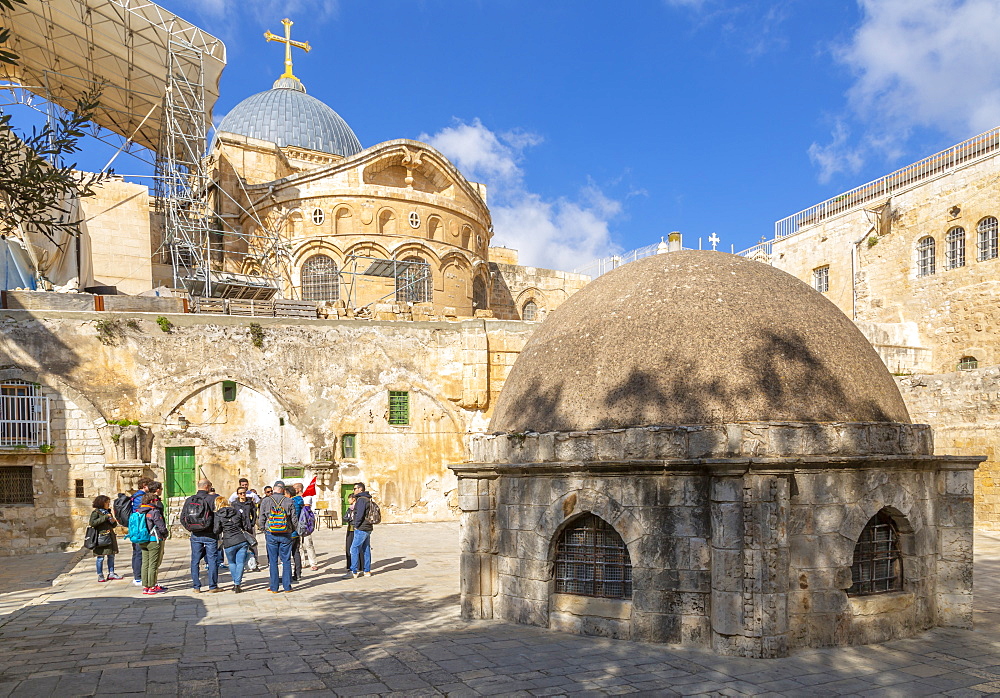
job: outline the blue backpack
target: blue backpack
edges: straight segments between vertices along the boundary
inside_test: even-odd
[[[146,512],[141,510],[131,514],[128,521],[128,533],[126,536],[131,542],[137,544],[150,542],[152,540],[146,520]]]

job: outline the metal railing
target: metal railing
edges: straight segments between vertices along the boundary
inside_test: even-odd
[[[44,396],[22,395],[2,395],[0,399],[0,447],[20,447],[34,448],[51,443],[49,398]]]
[[[802,228],[816,224],[823,220],[848,211],[860,205],[874,201],[927,179],[946,173],[960,166],[967,165],[992,155],[1000,148],[1000,126],[875,180],[775,222],[774,240],[779,240],[799,232]],[[739,253],[743,256],[750,250]]]
[[[573,273],[586,275],[595,278],[613,270],[622,265],[646,257],[654,255],[662,243],[660,242],[617,255],[597,259],[582,267],[574,269]]]

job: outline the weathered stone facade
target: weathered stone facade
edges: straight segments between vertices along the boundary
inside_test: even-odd
[[[710,647],[721,653],[760,657],[783,656],[795,648],[876,642],[912,635],[937,625],[971,627],[972,618],[972,473],[979,458],[933,456],[931,432],[925,425],[786,423],[602,430],[584,432],[481,436],[473,442],[472,463],[451,466],[459,476],[459,503],[462,510],[462,617],[494,618],[616,638]],[[553,559],[556,539],[563,528],[583,513],[593,513],[611,524],[629,549],[634,590],[630,600],[596,599],[553,593]],[[848,597],[855,545],[868,520],[887,509],[899,524],[905,581],[901,593],[874,596]]]
[[[491,320],[427,323],[271,319],[261,327],[261,346],[254,345],[253,318],[201,315],[169,315],[170,332],[162,330],[155,315],[46,311],[3,311],[0,347],[1,380],[37,383],[51,406],[51,437],[46,449],[0,448],[0,466],[33,466],[33,502],[0,508],[0,554],[60,549],[80,538],[92,497],[131,489],[142,473],[166,482],[168,497],[177,494],[166,470],[169,448],[193,448],[196,470],[210,478],[220,492],[232,492],[240,475],[260,486],[282,476],[283,468],[302,468],[300,479],[318,475],[322,499],[338,510],[340,482],[366,481],[383,506],[386,521],[440,520],[455,517],[456,481],[446,464],[466,458],[468,436],[484,429],[497,394],[533,325]],[[388,391],[399,391],[408,395],[407,424],[389,424]],[[355,434],[354,453],[343,453],[343,434]],[[225,381],[233,381],[232,394],[225,394]],[[122,420],[140,425],[108,424]],[[75,497],[78,483],[85,497]]]
[[[541,321],[574,293],[584,287],[591,279],[586,275],[519,265],[517,250],[492,247],[489,251],[490,268],[492,279],[490,307],[495,317],[502,319]]]

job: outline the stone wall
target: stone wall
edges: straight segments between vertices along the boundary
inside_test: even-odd
[[[934,456],[930,430],[923,425],[785,423],[621,429],[572,432],[481,435],[473,439],[472,462],[450,466],[459,476],[459,504],[462,510],[462,615],[467,618],[495,618],[592,635],[709,647],[720,653],[759,657],[783,656],[795,648],[867,643],[910,636],[936,625],[971,627],[972,473],[978,458]],[[554,567],[557,538],[580,514],[595,514],[616,529],[628,552],[633,583],[631,596],[620,599],[594,599],[555,593]],[[871,597],[848,596],[856,543],[869,520],[882,510],[898,521],[903,574],[903,590]]]
[[[902,376],[896,379],[908,408],[912,420],[929,424],[934,428],[936,450],[940,453],[954,455],[981,455],[987,457],[975,474],[975,524],[977,528],[996,531],[1000,529],[1000,427],[1000,367],[993,366],[973,370],[931,375]]]
[[[536,321],[542,321],[546,314],[556,309],[572,295],[590,282],[592,277],[581,274],[517,265],[517,251],[504,248],[491,248],[490,268],[492,277],[491,308],[497,318],[517,320],[523,319],[524,307],[532,301],[536,308]],[[492,255],[495,249],[498,253],[495,260]]]
[[[91,269],[83,274],[81,288],[98,285],[117,287],[122,294],[138,294],[152,288],[150,216],[152,212],[151,201],[147,187],[118,180],[110,180],[96,188],[96,196],[80,199],[81,235],[85,242],[85,250],[89,251]]]
[[[0,465],[32,464],[36,475],[35,507],[0,507],[0,555],[14,552],[8,541],[26,541],[35,549],[58,547],[79,537],[82,518],[93,496],[125,490],[142,473],[166,482],[166,448],[194,447],[197,472],[211,478],[220,492],[234,491],[237,478],[246,474],[257,487],[281,477],[283,467],[304,468],[304,480],[320,474],[321,496],[338,510],[340,482],[365,481],[382,504],[386,522],[450,519],[456,515],[456,478],[445,465],[466,459],[468,436],[486,429],[492,404],[533,325],[489,320],[402,323],[349,320],[334,321],[198,315],[168,315],[173,327],[165,333],[156,322],[157,315],[61,311],[5,311],[1,312],[0,361],[5,378],[39,382],[53,401],[51,453],[0,448]],[[114,446],[115,420],[138,421],[151,443],[141,458],[121,460]],[[396,426],[388,420],[388,391],[408,392],[410,423]],[[342,457],[343,434],[356,434],[356,454]],[[76,479],[84,480],[85,499],[76,504],[70,495]],[[223,395],[223,381],[236,382],[235,399]],[[251,325],[259,323],[261,346],[255,346]]]

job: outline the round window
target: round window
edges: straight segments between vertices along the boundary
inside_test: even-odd
[[[312,213],[312,219],[313,223],[317,225],[321,225],[325,220],[325,212],[320,208],[315,208]]]
[[[409,213],[409,223],[411,227],[415,229],[420,227],[420,216],[418,212],[413,211]]]

